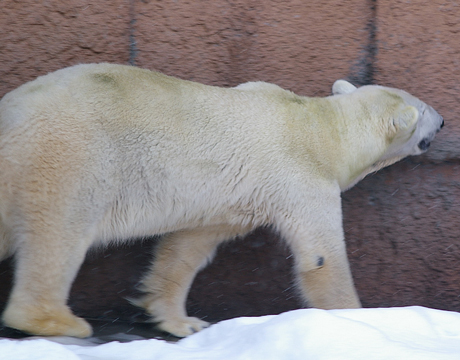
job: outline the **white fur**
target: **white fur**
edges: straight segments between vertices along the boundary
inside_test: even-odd
[[[16,253],[15,284],[2,320],[8,325],[34,334],[88,336],[92,331],[87,323],[71,314],[66,304],[69,289],[89,247],[94,244],[166,233],[159,246],[154,263],[143,282],[144,297],[134,302],[146,309],[161,328],[178,336],[185,336],[206,326],[205,322],[185,315],[185,302],[188,290],[197,271],[209,261],[219,243],[263,225],[270,225],[284,237],[293,250],[298,284],[303,298],[313,306],[325,308],[360,307],[346,259],[339,193],[352,186],[367,174],[407,156],[422,153],[418,146],[422,139],[431,140],[440,127],[442,119],[432,108],[403,91],[376,86],[356,87],[342,80],[334,85],[335,96],[324,98],[301,97],[272,84],[259,82],[243,84],[235,88],[211,87],[128,66],[101,64],[73,66],[39,78],[7,94],[0,103],[0,258]]]

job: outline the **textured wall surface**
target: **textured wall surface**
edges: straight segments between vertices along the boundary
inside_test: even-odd
[[[49,1],[37,1],[29,0],[23,1],[5,0],[1,2],[0,23],[0,96],[20,85],[39,76],[66,66],[81,63],[106,61],[110,62],[125,63],[129,61],[129,43],[130,5],[128,1],[122,0],[105,1],[101,2],[80,0],[64,1],[53,0]]]
[[[420,305],[460,311],[460,141],[460,123],[456,112],[460,98],[460,5],[458,1],[422,0],[409,2],[401,0],[300,1],[254,0],[175,1],[121,0],[106,1],[4,0],[0,6],[0,97],[24,82],[53,70],[78,63],[106,61],[140,66],[183,78],[213,85],[232,86],[250,80],[270,81],[303,95],[327,96],[335,79],[346,78],[358,85],[373,83],[405,89],[435,107],[445,117],[446,125],[427,154],[405,160],[365,179],[354,188],[343,194],[344,224],[350,261],[356,285],[364,306],[385,306]],[[231,242],[221,248],[214,262],[198,276],[190,294],[188,308],[190,313],[216,320],[242,315],[258,315],[280,312],[301,306],[292,284],[290,253],[269,230],[261,229],[244,239]],[[89,255],[73,287],[69,302],[77,313],[89,317],[137,319],[142,313],[123,298],[136,294],[134,287],[148,263],[155,239],[130,246],[95,251]],[[11,285],[11,260],[0,264],[0,309],[5,302]]]

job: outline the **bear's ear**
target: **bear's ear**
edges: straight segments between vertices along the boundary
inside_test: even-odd
[[[332,91],[333,95],[346,94],[350,93],[356,90],[358,88],[346,80],[338,80],[333,84]]]
[[[397,130],[405,130],[410,129],[416,124],[419,114],[418,110],[413,106],[406,106],[401,109],[397,111],[393,120],[393,124]]]

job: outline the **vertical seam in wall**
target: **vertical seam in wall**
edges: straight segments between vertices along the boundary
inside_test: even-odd
[[[136,64],[136,59],[138,51],[136,42],[135,31],[136,18],[135,13],[135,1],[137,0],[129,0],[129,55],[129,59],[128,63],[133,66],[137,65]]]
[[[371,16],[369,20],[367,28],[368,28],[367,64],[366,75],[369,84],[374,83],[375,71],[375,63],[378,49],[377,40],[377,0],[369,0],[369,4],[371,12]]]
[[[368,18],[364,27],[364,29],[367,35],[361,47],[361,51],[360,51],[356,61],[351,66],[349,75],[347,78],[353,83],[358,86],[373,84],[375,79],[375,63],[378,49],[377,42],[377,0],[365,0],[364,3],[367,8],[368,14]]]

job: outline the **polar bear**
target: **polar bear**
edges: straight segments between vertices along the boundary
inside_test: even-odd
[[[327,309],[361,307],[347,261],[343,232],[340,194],[368,174],[408,156],[423,153],[443,124],[443,119],[434,109],[404,91],[380,86],[356,86],[339,79],[333,86],[333,95],[325,98],[302,97],[272,84],[254,81],[231,88],[208,86],[129,66],[106,64],[86,64],[59,70],[25,84],[4,96],[0,103],[0,258],[15,254],[14,286],[2,318],[6,325],[32,334],[86,337],[93,333],[88,322],[72,314],[66,304],[70,287],[90,246],[159,234],[163,235],[152,266],[143,280],[145,296],[135,302],[148,312],[161,329],[182,338],[210,324],[186,315],[185,305],[187,294],[196,273],[211,260],[218,245],[224,241],[249,232],[259,226],[270,226],[283,237],[294,253],[297,284],[304,301],[311,306]]]

